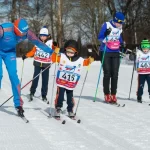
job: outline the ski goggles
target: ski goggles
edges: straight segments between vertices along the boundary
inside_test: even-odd
[[[75,54],[75,52],[74,51],[66,50],[66,53],[71,54]]]
[[[115,19],[116,19],[118,23],[125,23],[125,20],[119,20],[119,19],[115,17]]]
[[[141,48],[144,49],[149,49],[150,47],[150,45],[142,45]]]
[[[77,52],[74,48],[70,47],[67,47],[66,50],[66,52],[74,54]]]

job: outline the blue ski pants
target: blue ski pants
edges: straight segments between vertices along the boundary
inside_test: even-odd
[[[20,95],[21,95],[20,92],[20,82],[18,78],[17,71],[16,55],[16,53],[14,52],[4,52],[0,51],[0,59],[3,59],[4,63],[5,63],[6,67],[9,77],[11,84],[14,100],[14,105],[15,107],[22,106],[23,104],[23,102]],[[2,73],[2,69],[0,69],[0,76]],[[2,64],[0,64],[1,65],[0,68],[2,68]]]

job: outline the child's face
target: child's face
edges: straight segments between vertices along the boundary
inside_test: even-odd
[[[121,28],[122,26],[122,24],[118,23],[115,22],[115,26],[118,28]]]
[[[75,53],[74,51],[70,49],[66,49],[66,54],[68,57],[72,57],[76,54]]]
[[[40,36],[40,39],[44,42],[47,38],[47,36],[42,36],[44,35]]]
[[[145,54],[149,52],[149,48],[143,48],[142,50]]]

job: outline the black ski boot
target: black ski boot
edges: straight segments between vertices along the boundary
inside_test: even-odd
[[[42,99],[45,103],[47,101],[47,97],[46,96],[42,96]]]
[[[60,120],[60,118],[61,108],[59,107],[58,106],[55,110],[55,114],[54,115],[55,119]]]
[[[16,107],[16,108],[18,115],[18,116],[23,117],[25,117],[23,113],[24,113],[24,111],[22,107],[23,106],[20,106]]]
[[[29,99],[29,102],[33,101],[34,94],[32,93],[30,93],[29,97],[30,95]]]
[[[137,96],[137,101],[138,103],[142,103],[142,97],[141,96]]]
[[[68,117],[74,120],[75,120],[75,114],[72,112],[68,112]]]

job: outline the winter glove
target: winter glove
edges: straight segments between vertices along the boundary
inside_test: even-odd
[[[126,45],[122,43],[120,45],[120,50],[125,49]]]
[[[61,48],[55,48],[54,52],[57,54],[59,53],[60,49]]]
[[[27,58],[26,55],[23,55],[22,58],[22,60],[25,60]]]
[[[110,28],[108,29],[106,29],[105,34],[104,32],[105,37],[109,35],[110,34],[112,29]]]
[[[89,59],[89,60],[90,65],[93,61],[94,63],[94,58],[90,56]]]

